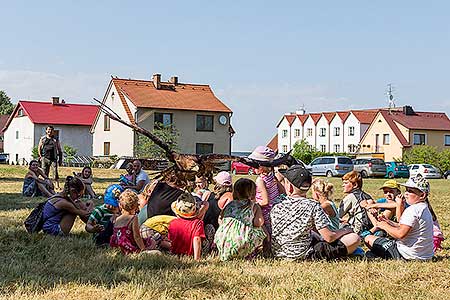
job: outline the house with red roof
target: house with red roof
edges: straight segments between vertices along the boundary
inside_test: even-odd
[[[153,130],[158,123],[165,125],[172,125],[179,131],[178,146],[183,153],[195,153],[200,154],[213,153],[231,154],[231,138],[234,132],[231,123],[232,110],[216,97],[209,85],[185,83],[179,82],[178,77],[171,77],[169,81],[161,81],[161,74],[154,74],[151,80],[140,80],[112,77],[104,96],[102,102],[113,110],[124,120],[130,123],[136,124],[149,130]],[[99,111],[91,128],[93,136],[93,155],[108,155],[131,156],[135,155],[138,136],[133,130],[117,122],[111,121],[107,115]]]
[[[303,139],[310,145],[320,151],[325,152],[343,152],[356,153],[359,148],[359,143],[361,138],[369,127],[378,110],[370,109],[367,110],[354,110],[334,112],[312,113],[306,114],[304,110],[284,115],[277,125],[278,139],[278,148],[280,153],[285,153],[292,149],[295,143]]]
[[[30,101],[22,100],[18,102],[2,129],[4,136],[4,152],[9,154],[10,162],[25,164],[29,162],[32,158],[32,149],[38,145],[40,137],[45,135],[45,130],[48,125],[54,126],[56,135],[62,145],[68,145],[78,150],[76,155],[92,155],[92,136],[90,130],[98,111],[98,105],[79,104],[65,103],[65,100],[60,101],[59,97],[53,97],[51,101],[46,102],[38,101]]]
[[[445,113],[435,112],[422,112],[416,111],[411,106],[389,109],[380,109],[377,113],[373,121],[361,140],[360,154],[367,154],[384,153],[384,160],[389,161],[402,158],[404,151],[409,149],[418,145],[427,145],[434,146],[441,150],[450,149],[450,121]]]

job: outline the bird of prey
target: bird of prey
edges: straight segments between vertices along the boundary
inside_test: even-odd
[[[228,161],[238,161],[256,168],[260,166],[274,167],[280,165],[290,165],[295,164],[295,160],[289,153],[280,157],[270,162],[264,162],[249,158],[224,154],[183,154],[172,150],[170,146],[148,130],[136,124],[132,124],[124,120],[105,104],[94,98],[94,100],[100,104],[101,111],[111,119],[120,123],[147,137],[164,150],[166,158],[171,164],[165,169],[157,173],[156,178],[168,182],[174,183],[180,187],[186,187],[195,181],[195,176],[202,176],[206,177],[209,183],[213,183],[213,174],[219,171],[219,167]]]

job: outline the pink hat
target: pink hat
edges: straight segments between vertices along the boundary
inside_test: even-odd
[[[248,158],[260,161],[273,161],[274,157],[275,159],[276,154],[273,150],[268,147],[264,146],[259,146],[255,148],[255,149],[248,157]]]
[[[229,172],[223,171],[221,171],[214,177],[213,178],[218,184],[230,186],[232,185],[232,178]]]

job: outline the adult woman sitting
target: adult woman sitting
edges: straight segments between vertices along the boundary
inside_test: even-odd
[[[68,176],[65,182],[63,191],[50,197],[44,206],[43,215],[44,222],[43,225],[43,231],[48,234],[56,236],[63,236],[68,235],[72,228],[76,217],[79,216],[83,222],[86,222],[92,210],[93,206],[91,205],[88,206],[79,200],[84,194],[84,183],[77,177]]]
[[[87,198],[92,199],[97,198],[97,196],[92,187],[93,182],[92,171],[91,167],[87,166],[86,166],[82,169],[81,173],[74,173],[74,175],[80,179],[83,183],[85,187],[85,192],[84,196]]]
[[[46,176],[44,172],[39,166],[39,162],[36,160],[32,160],[29,165],[29,170],[25,176],[24,181],[22,195],[28,197],[42,196],[49,197],[55,194],[54,187],[52,181]]]

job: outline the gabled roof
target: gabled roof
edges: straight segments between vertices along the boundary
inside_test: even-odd
[[[379,113],[381,114],[386,121],[397,138],[402,145],[402,146],[406,147],[410,146],[407,140],[401,132],[397,125],[396,125],[392,116],[388,111],[381,110]],[[369,130],[367,130],[366,133],[367,134]]]
[[[409,129],[430,130],[441,130],[450,131],[450,121],[445,113],[427,112],[417,112],[413,115],[406,115],[401,111],[393,111],[389,112],[385,110],[392,119],[405,127]]]
[[[336,113],[340,118],[342,121],[344,123],[350,114],[350,112],[348,111],[341,111],[343,112],[338,112]]]
[[[311,117],[315,125],[316,124],[317,124],[318,121],[322,115],[321,113],[313,113],[308,115],[310,116],[308,117]]]
[[[306,114],[302,115],[297,115],[297,117],[301,122],[302,126],[304,124],[308,117],[308,115]]]
[[[178,110],[185,110],[206,111],[232,113],[231,109],[229,108],[216,97],[212,91],[209,85],[179,83],[175,84],[170,82],[161,82],[161,86],[159,89],[155,88],[153,81],[128,79],[112,78],[112,81],[119,93],[125,94],[130,101],[137,107],[146,108],[173,109]]]
[[[289,126],[291,126],[295,119],[296,115],[287,114],[283,116],[279,121],[276,126],[278,128],[282,121],[285,119],[288,121]]]
[[[35,124],[64,125],[72,125],[91,126],[93,123],[99,108],[97,105],[81,104],[74,104],[62,103],[54,105],[53,103],[49,102],[27,101],[23,100],[19,101],[4,127],[2,131],[6,130],[9,125],[18,112],[22,107],[24,115],[28,116],[31,122]]]
[[[371,124],[377,114],[378,110],[351,110],[351,111],[356,118],[357,118],[360,123],[365,124]]]
[[[328,113],[323,113],[323,116],[327,119],[328,123],[331,123],[332,120],[336,114],[335,112],[326,112]]]
[[[278,134],[276,134],[269,142],[267,145],[267,147],[268,147],[275,151],[276,153],[278,150]]]

